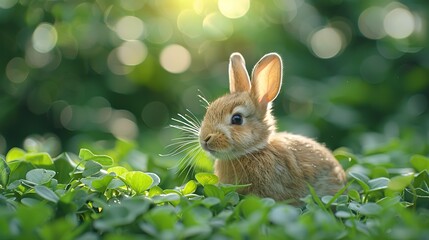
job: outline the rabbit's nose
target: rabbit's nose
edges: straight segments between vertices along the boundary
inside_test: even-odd
[[[206,144],[210,142],[209,141],[213,138],[211,137],[214,135],[210,134],[208,135],[207,135],[205,139],[204,140],[204,141]]]
[[[201,146],[202,146],[204,150],[209,151],[209,144],[213,138],[213,134],[208,134],[201,142]]]

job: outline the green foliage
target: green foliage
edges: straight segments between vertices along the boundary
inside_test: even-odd
[[[361,239],[414,239],[425,238],[429,232],[429,174],[424,164],[427,159],[422,156],[411,156],[408,166],[413,166],[414,170],[406,167],[398,169],[390,160],[383,162],[388,173],[395,169],[403,174],[392,173],[382,177],[372,177],[367,173],[379,166],[379,162],[369,162],[364,159],[375,155],[358,156],[341,149],[340,162],[348,166],[349,183],[334,196],[317,196],[310,185],[311,194],[302,200],[306,206],[302,208],[293,207],[286,202],[276,202],[272,199],[238,195],[236,190],[243,186],[221,184],[214,174],[201,172],[182,186],[169,189],[160,188],[161,179],[154,173],[133,170],[117,165],[111,166],[115,161],[110,156],[92,154],[88,149],[82,149],[76,159],[69,157],[72,153],[64,153],[55,158],[43,153],[31,153],[31,156],[41,156],[52,160],[50,165],[41,164],[47,168],[40,167],[41,161],[33,161],[26,151],[14,147],[5,159],[1,158],[0,170],[2,174],[0,189],[0,237],[6,239],[117,239],[151,238],[162,239],[214,238],[251,239]],[[345,156],[353,156],[353,162],[348,161]],[[387,156],[392,156],[387,152],[383,152]]]

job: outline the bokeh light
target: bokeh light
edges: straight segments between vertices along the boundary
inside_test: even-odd
[[[20,83],[24,82],[27,78],[29,73],[29,69],[23,58],[16,57],[12,59],[11,59],[7,65],[6,68],[6,75],[10,81],[16,83]]]
[[[58,38],[56,29],[51,24],[47,23],[41,23],[35,30],[32,36],[32,45],[35,50],[41,53],[46,53],[52,50],[55,46]]]
[[[113,119],[110,124],[110,130],[115,137],[120,139],[131,140],[135,139],[137,136],[139,131],[138,127],[135,122],[130,119],[123,117],[119,117]]]
[[[118,48],[116,54],[117,52],[118,59],[122,64],[130,66],[134,66],[139,64],[143,62],[147,56],[148,52],[146,47],[143,42],[136,40],[134,41],[127,41],[121,44]]]
[[[405,1],[359,2],[335,1],[319,2],[312,0],[173,0],[159,1],[121,0],[102,4],[98,1],[58,1],[52,4],[41,1],[0,0],[0,20],[3,24],[1,59],[4,81],[0,82],[0,129],[9,146],[19,145],[26,136],[35,132],[56,132],[66,148],[78,146],[77,141],[70,145],[69,135],[83,136],[75,139],[94,139],[125,138],[135,140],[149,151],[156,151],[145,145],[151,139],[150,145],[162,145],[166,142],[156,143],[156,136],[169,121],[171,116],[188,108],[201,119],[206,111],[198,100],[199,88],[210,102],[228,91],[227,74],[228,57],[233,51],[241,52],[246,60],[249,72],[254,63],[267,52],[278,52],[285,60],[285,84],[274,109],[280,128],[307,132],[336,147],[358,131],[366,131],[370,128],[380,130],[385,122],[395,123],[401,131],[407,120],[414,118],[413,126],[423,127],[418,122],[427,117],[429,101],[428,92],[428,4],[415,0]],[[379,100],[370,99],[372,95],[377,95]]]
[[[116,23],[115,30],[119,38],[120,38],[124,40],[135,40],[139,39],[142,35],[144,31],[144,24],[142,20],[134,16],[126,16],[122,18]]]
[[[109,54],[107,58],[107,65],[110,71],[115,74],[118,75],[125,75],[129,73],[133,70],[133,67],[132,66],[128,66],[124,64],[119,60],[118,55],[119,57],[118,49],[113,49]]]
[[[311,48],[313,52],[317,57],[325,59],[334,57],[339,54],[344,46],[344,38],[341,32],[334,28],[330,27],[326,27],[321,29],[317,31],[311,36],[310,43]]]
[[[0,8],[4,9],[8,9],[13,7],[18,1],[19,0],[1,0],[0,3]]]
[[[359,29],[364,36],[370,39],[379,39],[383,38],[386,34],[384,30],[383,23],[384,12],[383,8],[374,6],[373,6],[364,10],[360,15],[358,21],[358,25]]]
[[[160,55],[160,63],[163,68],[169,72],[174,73],[181,73],[185,71],[190,67],[191,63],[191,56],[188,50],[182,46],[177,44],[171,44],[173,45],[169,45],[163,49]]]
[[[397,39],[401,39],[409,37],[413,32],[415,27],[415,23],[413,14],[409,10],[402,7],[397,7],[388,12],[384,18],[384,29],[387,34],[392,37]]]
[[[250,7],[250,0],[218,0],[218,7],[220,12],[226,17],[233,19],[239,18],[244,16],[248,11]]]
[[[27,64],[31,67],[36,68],[42,68],[48,65],[53,59],[53,57],[52,52],[40,53],[42,52],[37,51],[32,47],[27,46],[25,53],[25,60]]]

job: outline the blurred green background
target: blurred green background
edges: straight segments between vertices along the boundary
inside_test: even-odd
[[[249,70],[266,52],[278,52],[284,60],[284,84],[274,107],[279,129],[314,137],[332,149],[344,146],[358,152],[385,146],[405,148],[413,153],[428,154],[429,130],[429,71],[428,26],[429,2],[425,0],[392,1],[298,0],[115,0],[77,1],[0,0],[0,69],[0,154],[5,154],[11,147],[42,148],[54,155],[62,151],[78,152],[79,147],[88,146],[98,149],[113,149],[117,138],[125,140],[143,154],[156,159],[163,159],[158,156],[178,133],[167,126],[171,123],[170,118],[189,109],[201,119],[205,113],[196,96],[201,93],[210,101],[228,91],[227,61],[232,52],[242,52]]]

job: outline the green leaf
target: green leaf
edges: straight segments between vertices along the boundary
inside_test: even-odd
[[[204,185],[209,184],[213,185],[218,183],[219,181],[218,177],[216,175],[209,173],[197,173],[195,176],[196,180],[201,184],[204,186]]]
[[[357,190],[353,189],[352,189],[348,191],[348,196],[353,200],[357,202],[361,202],[360,194],[359,194]]]
[[[87,161],[91,160],[97,162],[102,165],[105,166],[110,166],[113,164],[113,160],[110,156],[106,155],[97,155],[93,153],[89,150],[84,148],[81,148],[79,154],[79,158],[83,160],[83,161]]]
[[[153,209],[145,215],[145,219],[159,230],[162,231],[168,230],[172,230],[174,227],[177,221],[177,216],[173,207],[169,206],[160,206],[158,207]]]
[[[56,174],[55,171],[43,169],[37,168],[39,169],[34,169],[27,172],[26,176],[26,180],[27,180],[37,185],[42,185],[47,183],[51,181],[51,180],[55,175]]]
[[[17,180],[25,179],[26,177],[26,175],[30,170],[35,169],[34,165],[24,160],[15,160],[7,163],[11,171],[9,179],[9,182],[13,182]]]
[[[157,186],[150,188],[148,196],[150,197],[154,197],[154,196],[162,194],[163,192],[161,188]]]
[[[413,186],[416,188],[426,188],[424,189],[429,190],[428,186],[429,184],[429,174],[427,170],[424,170],[420,172],[415,176],[413,183]]]
[[[208,197],[204,199],[201,203],[205,206],[209,208],[216,205],[221,203],[221,200],[219,198],[213,197]]]
[[[182,194],[185,195],[189,194],[194,193],[197,188],[197,183],[193,180],[189,180],[191,181],[188,181],[186,185],[184,187],[182,191]]]
[[[6,162],[4,158],[0,156],[0,185],[4,188],[6,188],[7,185],[9,180],[10,170],[10,169]]]
[[[355,215],[350,212],[344,211],[337,211],[336,213],[335,211],[335,216],[339,218],[350,218],[354,216]]]
[[[420,172],[421,171],[425,170],[429,171],[429,158],[422,155],[413,155],[410,161],[412,165],[416,170]]]
[[[368,183],[369,179],[367,176],[358,172],[349,172],[349,175],[357,181],[362,188],[365,193],[367,193],[370,189],[370,188],[367,183]]]
[[[241,201],[239,205],[238,206],[240,212],[243,216],[247,218],[251,216],[254,213],[262,210],[263,209],[263,205],[261,199],[256,197],[250,196]]]
[[[47,153],[41,152],[43,153],[27,153],[25,156],[25,160],[39,166],[48,166],[53,165],[53,161],[49,154]]]
[[[15,147],[11,149],[10,149],[7,154],[6,157],[6,162],[9,162],[15,160],[25,160],[25,158],[26,152],[19,148]]]
[[[148,172],[148,173],[145,174],[149,175],[152,179],[153,181],[150,187],[148,188],[151,188],[155,186],[158,186],[160,182],[161,181],[159,176],[157,174]]]
[[[219,200],[223,200],[224,196],[224,194],[222,190],[221,191],[219,187],[209,184],[206,184],[204,187],[204,192],[207,197],[215,197],[221,199]]]
[[[139,171],[130,171],[124,174],[124,179],[127,185],[138,194],[141,194],[151,186],[153,182],[153,179],[147,174],[143,172]]]
[[[102,165],[97,162],[93,161],[94,160],[90,160],[85,163],[85,168],[83,172],[82,171],[82,176],[85,177],[86,177],[99,173],[99,172],[102,168]]]
[[[105,192],[111,182],[114,178],[115,176],[112,174],[108,174],[101,177],[94,179],[91,184],[94,189],[100,192]]]
[[[274,206],[270,211],[268,217],[271,222],[278,225],[283,226],[287,224],[288,223],[293,223],[298,221],[298,217],[300,216],[301,212],[299,209],[288,205],[277,205],[279,206]]]
[[[198,206],[191,208],[187,208],[187,209],[183,211],[183,215],[182,217],[184,225],[188,227],[194,226],[198,226],[202,225],[204,226],[208,224],[209,220],[213,217],[213,213],[208,209],[200,206]]]
[[[35,192],[40,196],[45,199],[52,202],[57,203],[59,199],[59,197],[50,189],[45,186],[41,185],[38,185],[34,187]]]
[[[377,215],[382,211],[382,207],[375,203],[370,202],[365,204],[364,204],[359,207],[358,210],[359,213],[366,216],[373,216]]]
[[[408,175],[404,175],[393,177],[390,181],[388,185],[388,189],[395,191],[403,191],[406,187],[410,185],[414,178],[414,175],[412,174]]]
[[[57,157],[53,159],[53,160],[55,167],[56,173],[57,173],[55,178],[57,179],[59,183],[63,183],[63,184],[67,183],[71,180],[71,176],[70,175],[74,170],[77,165],[69,156],[67,153],[62,153],[64,154],[61,154]]]
[[[153,200],[155,204],[170,202],[173,203],[178,203],[179,200],[180,202],[180,195],[176,193],[170,193],[166,194],[162,194],[154,196],[153,196],[152,200]]]
[[[379,177],[381,178],[372,179],[368,181],[368,184],[370,188],[370,192],[385,189],[387,188],[390,181],[389,179],[384,177]]]

